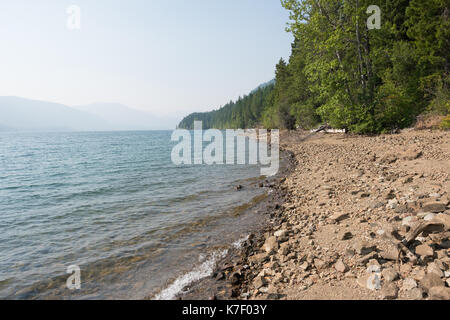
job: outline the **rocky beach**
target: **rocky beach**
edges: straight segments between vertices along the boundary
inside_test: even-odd
[[[442,131],[418,131],[409,129],[395,135],[356,136],[340,133],[336,134],[296,132],[283,132],[280,142],[288,163],[279,177],[260,186],[270,189],[268,198],[249,210],[255,210],[267,219],[266,227],[251,234],[239,249],[234,250],[218,264],[213,276],[191,285],[180,299],[228,299],[257,300],[261,299],[302,300],[378,300],[382,299],[419,300],[450,300],[450,209],[450,133]]]

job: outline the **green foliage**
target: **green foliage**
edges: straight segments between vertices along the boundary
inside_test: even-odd
[[[448,75],[448,60],[450,52],[450,23],[448,18],[449,0],[411,0],[406,11],[408,18],[406,22],[407,30],[407,34],[414,43],[416,47],[418,66],[423,76],[427,76],[431,74],[444,72]]]
[[[303,129],[312,129],[318,125],[322,121],[318,113],[317,114],[316,106],[309,101],[305,102],[307,103],[297,102],[292,105],[292,114],[296,120],[298,126]]]
[[[410,43],[403,41],[399,41],[394,44],[391,53],[391,63],[380,76],[382,82],[378,87],[376,93],[376,98],[375,119],[379,126],[379,131],[384,131],[407,127],[412,125],[418,115],[423,111],[426,106],[419,89],[419,78],[415,69],[414,50]]]
[[[341,1],[325,0],[282,0],[282,4],[291,14],[290,30],[296,38],[295,48],[299,48],[300,54],[293,50],[290,65],[299,58],[303,62],[291,70],[292,82],[300,80],[307,89],[298,101],[291,100],[291,112],[296,116],[297,124],[302,126],[322,120],[337,128],[345,128],[357,133],[372,133],[388,131],[412,125],[418,115],[428,108],[437,109],[445,109],[448,102],[448,85],[436,85],[437,79],[445,78],[448,73],[448,63],[450,31],[448,23],[448,0],[433,0],[429,1],[415,0],[395,0],[391,1],[361,0],[345,0]],[[368,16],[366,12],[367,7],[373,4],[379,5],[382,13],[382,28],[378,30],[368,30],[366,23]]]
[[[241,98],[234,102],[232,101],[227,104],[218,110],[210,112],[192,114],[183,119],[178,126],[181,129],[187,129],[192,130],[194,127],[194,121],[202,121],[204,129],[216,128],[217,129],[228,129],[251,128],[259,126],[261,121],[262,115],[272,94],[274,88],[274,84],[269,84],[259,88],[248,95]]]
[[[221,128],[249,127],[261,124],[268,128],[281,128],[292,129],[297,126],[307,130],[325,121],[336,128],[344,128],[357,133],[380,133],[411,126],[423,112],[439,115],[449,115],[449,78],[448,61],[450,50],[449,0],[286,0],[281,0],[282,5],[291,13],[288,31],[292,33],[295,39],[289,61],[280,60],[275,69],[276,83],[258,94],[258,99],[251,94],[212,113],[190,116],[184,126],[195,118],[204,118],[210,126]],[[367,30],[367,8],[371,5],[380,6],[382,17],[381,30]]]
[[[442,128],[440,129],[446,130],[450,130],[450,114],[445,117],[447,118],[444,118],[442,122],[440,127]]]
[[[431,100],[426,111],[428,114],[444,116],[450,114],[450,92],[448,84],[449,80],[448,76],[444,81],[439,77],[435,78],[430,76],[428,79],[427,92],[430,92]]]

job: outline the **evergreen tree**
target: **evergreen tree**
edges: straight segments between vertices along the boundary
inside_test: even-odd
[[[257,90],[235,102],[231,102],[219,110],[210,113],[190,115],[179,126],[191,128],[194,119],[203,120],[211,127],[222,128],[252,127],[262,125],[268,128],[280,128],[293,129],[296,125],[307,130],[321,122],[327,122],[337,128],[344,128],[361,133],[377,133],[410,126],[420,114],[426,111],[443,115],[450,114],[449,72],[450,28],[448,17],[450,0],[281,0],[282,5],[290,12],[290,23],[288,29],[295,37],[289,62],[281,59],[275,69],[275,84]],[[369,30],[367,26],[367,7],[377,5],[382,11],[381,29]]]

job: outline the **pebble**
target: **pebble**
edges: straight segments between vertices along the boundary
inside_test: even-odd
[[[415,288],[411,290],[407,293],[408,298],[414,300],[419,300],[423,299],[423,290],[420,288]]]
[[[415,223],[417,220],[417,218],[413,216],[411,216],[404,218],[402,221],[402,225],[404,226],[413,227]]]
[[[425,221],[429,221],[433,220],[436,216],[434,213],[431,213],[427,214],[424,218]]]
[[[396,299],[398,296],[398,288],[395,283],[390,283],[386,285],[385,285],[382,290],[381,293],[382,299],[386,299],[391,300]]]
[[[421,287],[427,292],[432,288],[434,287],[445,286],[444,282],[441,279],[437,274],[433,273],[429,273],[420,281]]]
[[[392,282],[398,279],[399,275],[397,271],[393,268],[387,268],[382,271],[382,275],[385,282],[388,283]]]
[[[348,270],[348,268],[342,260],[343,259],[340,259],[336,262],[335,267],[335,268],[338,272],[343,273],[347,272]]]
[[[287,232],[286,230],[280,230],[276,232],[275,231],[274,236],[278,238],[282,238],[282,237],[286,236]]]
[[[428,264],[427,268],[427,272],[429,273],[433,273],[437,275],[441,278],[445,277],[444,276],[444,273],[438,266],[436,262],[431,262],[433,263]]]
[[[408,278],[403,281],[402,291],[409,291],[415,288],[417,288],[418,285],[416,281],[415,280],[411,278]]]
[[[377,265],[371,265],[367,268],[366,272],[369,273],[380,273],[381,271],[381,267]]]
[[[446,301],[450,300],[450,288],[439,286],[438,287],[434,287],[429,290],[429,296],[431,300],[442,300]]]
[[[398,200],[396,199],[391,199],[393,200],[389,200],[387,207],[389,209],[396,209],[398,205]]]
[[[440,213],[445,211],[446,209],[446,204],[443,202],[431,202],[424,204],[422,208],[423,210],[423,211],[435,213]]]
[[[367,280],[367,288],[370,290],[380,290],[381,288],[381,275],[377,273],[370,275],[368,279]]]
[[[416,251],[415,251],[417,255],[419,255],[423,257],[428,257],[428,256],[432,257],[434,255],[434,251],[430,246],[426,245],[423,244],[416,247]]]
[[[349,214],[347,213],[339,213],[339,212],[334,214],[330,217],[330,221],[331,220],[335,222],[340,222],[349,218]]]

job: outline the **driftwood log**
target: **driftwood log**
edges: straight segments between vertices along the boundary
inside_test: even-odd
[[[442,221],[433,220],[431,221],[423,222],[414,227],[407,233],[403,242],[406,245],[410,244],[413,241],[422,233],[424,232],[429,234],[432,233],[441,232],[445,231],[445,225]]]
[[[314,131],[314,133],[318,133],[322,131],[324,131],[332,128],[327,124],[322,126],[321,127]]]

